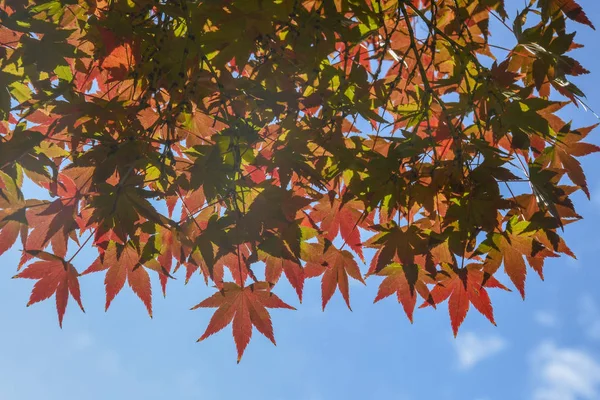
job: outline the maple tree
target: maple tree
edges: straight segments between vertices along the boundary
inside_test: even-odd
[[[594,127],[574,128],[557,115],[568,104],[584,104],[584,93],[569,79],[589,72],[567,52],[581,47],[567,29],[575,22],[595,28],[575,0],[530,0],[510,19],[503,0],[227,0],[221,1],[163,0],[0,0],[0,254],[19,244],[23,250],[16,277],[36,280],[29,305],[55,296],[60,325],[70,296],[83,308],[78,280],[89,273],[104,274],[107,308],[127,283],[152,315],[152,274],[158,277],[163,295],[180,268],[185,270],[185,281],[200,276],[215,291],[193,308],[217,308],[200,341],[231,324],[240,360],[255,328],[275,343],[269,308],[292,308],[275,294],[282,277],[294,288],[301,302],[306,278],[320,277],[323,310],[337,290],[350,308],[350,279],[363,282],[380,279],[376,302],[395,294],[411,322],[416,305],[435,307],[447,300],[455,336],[471,305],[495,324],[488,288],[508,289],[495,276],[502,268],[523,297],[528,267],[542,276],[546,257],[574,256],[560,235],[565,225],[580,219],[570,198],[578,189],[590,196],[579,158],[600,149],[583,141]],[[513,48],[500,47],[490,41],[492,20],[514,38]],[[45,189],[53,200],[32,200],[22,188],[26,179]],[[93,265],[79,265],[76,257],[84,247],[98,253]],[[375,254],[366,261],[363,251],[368,248]]]

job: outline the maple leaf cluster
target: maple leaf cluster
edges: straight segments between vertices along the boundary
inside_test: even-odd
[[[580,47],[566,28],[575,22],[594,27],[575,0],[533,0],[510,21],[502,0],[295,0],[274,2],[257,0],[198,1],[118,0],[0,0],[0,254],[20,243],[23,250],[16,277],[36,280],[29,305],[55,296],[60,324],[71,296],[83,310],[79,282],[84,274],[104,274],[107,310],[126,282],[152,315],[152,275],[157,276],[163,294],[181,269],[187,281],[199,275],[215,292],[193,308],[217,308],[200,341],[231,324],[240,358],[255,329],[275,343],[269,308],[292,308],[274,293],[283,277],[291,284],[301,302],[306,279],[320,277],[323,310],[337,290],[350,308],[350,281],[379,280],[376,302],[394,294],[411,322],[416,305],[435,307],[447,300],[455,336],[471,305],[495,324],[488,288],[506,289],[495,275],[502,268],[523,297],[528,268],[542,276],[546,257],[574,256],[560,235],[564,226],[580,218],[570,198],[577,190],[590,194],[579,158],[600,149],[583,141],[594,127],[574,128],[556,115],[566,104],[582,104],[585,96],[570,79],[589,72],[567,52]],[[490,19],[497,19],[515,40],[515,47],[499,49],[490,42]],[[26,179],[47,190],[51,200],[28,199],[22,189]],[[98,253],[93,265],[78,265],[76,257],[84,247]],[[363,253],[368,247],[375,255],[366,260]]]

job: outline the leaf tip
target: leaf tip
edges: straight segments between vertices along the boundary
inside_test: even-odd
[[[519,292],[521,296],[523,301],[525,301],[525,296],[526,298],[525,291],[521,289],[520,288]]]

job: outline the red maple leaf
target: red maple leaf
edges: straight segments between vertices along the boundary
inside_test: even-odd
[[[160,253],[156,258],[152,258],[144,263],[144,266],[157,272],[158,272],[162,291],[164,296],[166,297],[166,286],[169,278],[172,278],[171,273],[173,262],[174,249],[175,245],[173,231],[163,227],[158,227],[158,234],[156,237],[157,242],[155,245],[160,252]]]
[[[201,341],[223,329],[232,322],[233,334],[238,354],[238,364],[241,359],[245,349],[251,339],[253,326],[276,345],[274,337],[272,324],[270,316],[266,308],[283,308],[296,310],[295,308],[285,303],[278,297],[268,290],[269,286],[266,282],[252,284],[245,287],[233,283],[225,282],[221,290],[193,307],[192,310],[199,308],[217,308],[202,336],[197,341]]]
[[[151,318],[152,316],[152,293],[150,279],[149,275],[145,268],[139,264],[140,257],[136,250],[130,245],[125,245],[119,253],[115,242],[110,242],[104,254],[100,257],[87,269],[81,275],[107,270],[105,277],[106,299],[105,310],[107,310],[115,297],[121,290],[127,280],[132,290],[142,301],[146,307]]]
[[[518,221],[515,216],[509,221],[506,231],[501,234],[496,232],[487,240],[482,242],[478,250],[483,249],[487,254],[484,264],[484,269],[486,276],[495,274],[503,263],[505,271],[523,298],[525,298],[525,284],[527,272],[524,256],[532,268],[543,278],[543,266],[545,257],[557,257],[556,251],[572,255],[572,253],[560,239],[554,239],[554,244],[540,231],[535,234],[530,229],[530,223],[523,221]]]
[[[557,143],[551,155],[553,156],[549,163],[551,167],[558,168],[562,167],[567,173],[572,182],[581,188],[585,193],[589,200],[590,196],[584,172],[580,163],[575,157],[580,157],[600,151],[600,146],[580,141],[585,138],[591,130],[592,130],[598,125],[594,125],[586,128],[581,128],[575,131],[570,131],[566,125],[566,132],[559,132]]]
[[[307,278],[319,276],[323,276],[321,285],[322,287],[322,308],[324,309],[336,290],[338,287],[349,309],[351,310],[349,295],[349,283],[348,276],[365,284],[360,272],[359,268],[351,253],[345,250],[339,250],[331,246],[322,257],[319,262],[310,262],[306,264],[304,271]]]
[[[62,258],[45,252],[35,252],[31,253],[42,260],[31,264],[13,278],[19,278],[34,279],[38,280],[34,286],[27,306],[31,305],[49,298],[55,293],[57,312],[58,312],[59,324],[62,328],[63,317],[65,313],[70,293],[78,304],[81,310],[85,312],[81,301],[80,288],[78,280],[79,274],[72,264],[66,261]]]
[[[136,64],[137,54],[136,48],[131,44],[129,40],[121,40],[113,33],[105,29],[101,29],[101,34],[107,55],[104,58],[101,63],[102,68],[109,70],[110,74],[114,80],[119,80],[124,79],[127,75],[128,71]]]
[[[17,239],[22,228],[22,224],[20,222],[13,220],[4,220],[0,226],[0,255],[1,255],[13,246]]]
[[[0,171],[0,256],[13,246],[21,232],[23,241],[25,240],[27,232],[27,227],[24,210],[26,203],[22,197],[13,179]]]
[[[283,273],[284,273],[287,279],[296,291],[300,302],[302,302],[302,296],[305,278],[304,270],[300,264],[294,261],[282,258],[266,255],[264,259],[266,266],[265,275],[265,279],[272,285],[276,284]]]
[[[27,222],[33,229],[28,235],[24,246],[25,250],[42,250],[50,243],[55,255],[62,257],[66,255],[69,236],[71,229],[76,223],[75,219],[78,207],[77,187],[71,178],[65,175],[61,175],[58,179],[57,183],[46,185],[49,189],[55,193],[59,198],[53,202],[37,207],[30,208],[27,212]],[[24,265],[32,257],[29,253],[23,252],[20,262],[20,266]]]
[[[484,273],[481,264],[470,264],[464,268],[458,269],[445,266],[440,274],[444,274],[447,277],[438,282],[431,292],[434,303],[438,304],[448,299],[448,307],[454,336],[456,336],[459,328],[466,316],[471,304],[493,324],[496,324],[494,318],[492,305],[488,294],[486,288],[494,287],[509,290],[492,276],[484,281]],[[421,308],[432,305],[426,301],[419,307]]]
[[[550,9],[551,13],[561,10],[569,18],[575,21],[589,26],[594,29],[596,29],[585,13],[580,5],[574,0],[546,0]]]
[[[250,253],[246,245],[237,246],[236,250],[221,257],[217,260],[213,268],[213,275],[218,286],[223,280],[224,272],[226,267],[229,270],[235,282],[239,285],[243,285],[249,276],[255,280],[253,273],[248,267],[246,260]]]
[[[359,229],[359,223],[363,215],[361,202],[353,201],[343,204],[338,198],[331,201],[328,196],[324,196],[314,209],[310,216],[317,222],[320,222],[320,229],[325,233],[325,237],[331,241],[340,233],[342,238],[349,246],[354,251],[358,254],[360,258],[364,261],[361,239]]]
[[[411,323],[413,322],[413,314],[417,299],[417,293],[427,302],[434,306],[436,306],[432,296],[426,284],[433,284],[436,282],[427,273],[424,269],[415,264],[408,266],[403,266],[397,263],[393,263],[382,270],[378,275],[385,276],[385,278],[382,282],[379,287],[378,293],[373,302],[377,302],[395,293],[405,312]]]
[[[365,244],[366,247],[372,247],[378,249],[372,259],[368,273],[371,274],[377,273],[390,264],[394,262],[399,262],[405,265],[409,265],[415,263],[415,257],[425,253],[428,245],[426,239],[422,238],[419,228],[415,225],[406,226],[400,227],[393,221],[385,226],[377,225],[373,227],[379,233],[369,239]]]

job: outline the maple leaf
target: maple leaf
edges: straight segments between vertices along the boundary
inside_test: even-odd
[[[49,298],[53,295],[55,295],[59,324],[62,328],[62,323],[70,294],[78,304],[82,311],[85,311],[81,301],[80,287],[78,279],[79,274],[73,265],[69,262],[60,257],[45,252],[37,251],[31,253],[36,257],[42,259],[29,265],[14,277],[19,278],[34,279],[38,280],[34,286],[27,306],[31,305]]]
[[[13,246],[22,230],[22,225],[19,221],[11,220],[4,220],[0,225],[0,255],[1,255],[8,250]]]
[[[227,254],[219,258],[215,264],[213,269],[213,273],[216,279],[217,285],[221,281],[224,274],[224,268],[228,268],[235,282],[239,285],[244,285],[249,276],[254,279],[257,279],[249,268],[247,262],[245,262],[249,255],[249,251],[246,246],[241,245],[236,247],[235,251]]]
[[[158,273],[162,291],[165,298],[166,296],[166,286],[169,279],[176,279],[171,275],[173,264],[174,253],[177,249],[176,239],[172,231],[162,226],[157,226],[157,235],[150,238],[148,242],[144,245],[144,249],[140,258],[139,263],[145,267]]]
[[[547,11],[546,15],[550,14],[551,15],[559,11],[564,12],[567,17],[573,20],[578,22],[589,26],[594,29],[595,29],[594,25],[590,21],[583,9],[575,0],[539,0],[539,4],[543,6]]]
[[[153,195],[150,191],[135,186],[135,182],[140,180],[142,177],[136,177],[127,184],[120,182],[116,185],[103,184],[102,195],[93,196],[90,202],[90,206],[93,210],[90,222],[98,225],[96,232],[96,240],[109,232],[117,236],[119,241],[125,243],[129,237],[135,237],[136,232],[138,225],[146,220],[162,225],[167,226],[170,224],[169,220],[160,214],[156,210],[147,199]]]
[[[160,250],[160,254],[157,258],[157,261],[160,266],[165,272],[159,274],[159,277],[164,297],[166,294],[166,286],[172,266],[173,262],[173,257],[174,239],[173,235],[171,231],[160,226],[160,228],[162,234],[161,238],[162,240]]]
[[[192,307],[192,311],[198,308],[217,308],[205,331],[198,341],[203,340],[223,329],[233,321],[233,334],[237,349],[239,363],[251,338],[253,326],[274,344],[276,344],[271,320],[267,308],[283,308],[295,310],[295,308],[288,305],[268,290],[268,283],[256,283],[245,287],[239,286],[234,283],[225,283],[222,290]]]
[[[377,273],[394,261],[398,261],[404,265],[409,265],[413,264],[416,256],[425,252],[427,248],[428,244],[425,238],[421,236],[421,231],[415,224],[407,227],[399,227],[393,220],[389,226],[385,226],[377,225],[372,228],[380,232],[368,240],[365,244],[366,247],[378,248],[376,255],[373,257],[368,274]]]
[[[3,182],[4,188],[0,190],[0,255],[13,246],[20,234],[24,249],[36,250],[35,246],[27,246],[27,243],[33,243],[35,238],[34,232],[29,232],[28,229],[32,220],[30,215],[46,210],[51,203],[44,200],[24,199],[23,196],[16,183],[10,176],[0,172],[0,182]],[[54,224],[49,227],[35,227],[34,230],[39,236],[45,235],[46,239],[45,243],[52,239],[54,243],[64,243],[67,239],[63,237],[56,237],[53,231],[48,232],[48,229],[53,229],[63,223],[68,225],[69,218],[58,219],[60,220],[54,220]],[[22,256],[21,266],[33,256],[25,252]],[[44,246],[38,245],[37,250],[40,250]],[[65,212],[66,216],[70,212]],[[62,206],[57,205],[58,209]],[[36,239],[41,241],[40,237]],[[64,246],[56,246],[61,248]]]
[[[124,79],[127,75],[128,71],[136,64],[136,53],[133,46],[127,41],[120,41],[113,33],[105,29],[100,30],[107,54],[102,60],[101,64],[102,68],[108,69],[113,79],[117,80]]]
[[[536,161],[552,168],[561,168],[565,169],[571,181],[582,189],[589,199],[590,195],[585,176],[580,163],[575,157],[579,157],[591,154],[600,151],[600,147],[589,143],[581,142],[591,130],[595,128],[597,125],[572,131],[570,129],[570,125],[567,125],[559,132],[556,146],[545,151]]]
[[[25,250],[43,250],[49,242],[51,243],[54,254],[60,257],[65,257],[67,250],[67,246],[70,232],[75,224],[75,217],[78,207],[77,188],[74,182],[66,175],[61,175],[56,185],[56,194],[60,198],[52,202],[42,206],[29,209],[27,212],[27,223],[34,228],[28,235],[24,247]],[[28,253],[23,251],[19,266],[24,265],[32,256]]]
[[[139,265],[140,256],[134,248],[130,245],[126,245],[122,248],[118,249],[116,243],[111,241],[103,255],[94,261],[81,275],[107,270],[105,277],[106,297],[105,310],[108,310],[111,303],[127,281],[132,290],[143,302],[147,310],[150,317],[152,317],[152,293],[150,279],[148,273],[143,267]]]
[[[18,238],[20,233],[23,241],[26,239],[27,229],[27,222],[25,216],[25,209],[26,203],[22,197],[14,181],[7,175],[0,171],[0,256],[12,247]]]
[[[344,204],[338,199],[331,200],[325,195],[311,213],[311,217],[316,221],[321,223],[320,227],[325,233],[325,237],[332,242],[339,232],[343,240],[354,251],[358,254],[360,258],[364,261],[359,228],[359,223],[363,215],[359,207],[361,203],[354,201]]]
[[[492,305],[486,289],[491,287],[509,290],[493,277],[491,277],[484,282],[484,273],[480,264],[471,264],[461,269],[452,268],[447,266],[443,268],[443,273],[446,277],[434,287],[431,292],[431,296],[435,304],[439,304],[447,299],[452,328],[456,337],[460,326],[464,320],[471,304],[493,324],[496,325],[494,318]],[[419,307],[423,308],[432,305],[426,301]]]
[[[338,288],[348,307],[351,311],[350,301],[349,284],[348,276],[364,284],[365,283],[362,277],[358,266],[351,253],[346,250],[340,250],[332,246],[327,250],[322,256],[318,262],[308,262],[304,268],[305,278],[322,276],[321,286],[322,290],[322,308],[323,311],[337,288]]]
[[[430,277],[425,271],[416,264],[404,266],[397,263],[392,263],[377,274],[386,278],[381,282],[377,295],[374,300],[375,303],[395,293],[405,312],[411,323],[413,322],[413,314],[417,299],[417,293],[427,302],[434,306],[436,305],[426,284],[434,284],[435,280]]]
[[[493,233],[484,241],[480,245],[474,254],[487,254],[484,264],[484,268],[487,276],[493,276],[502,263],[504,266],[504,270],[507,274],[523,298],[525,297],[525,283],[527,271],[526,264],[524,258],[528,260],[529,264],[543,277],[542,270],[543,262],[545,257],[554,257],[557,255],[541,241],[546,241],[547,246],[551,243],[543,239],[537,241],[534,228],[530,222],[524,221],[518,221],[517,217],[512,217],[507,226],[506,232],[501,233]]]
[[[300,302],[302,302],[302,297],[305,278],[304,268],[298,262],[282,258],[274,257],[267,254],[264,257],[264,261],[266,266],[265,273],[265,280],[274,286],[278,282],[283,272],[287,279],[296,291]]]

